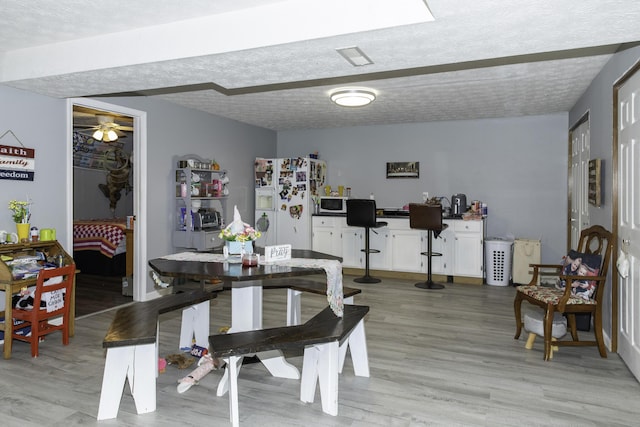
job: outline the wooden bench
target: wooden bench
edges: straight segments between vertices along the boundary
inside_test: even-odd
[[[300,278],[291,278],[287,279],[282,279],[267,281],[263,284],[263,289],[287,289],[287,326],[300,324],[301,320],[301,296],[303,292],[326,296],[327,287],[326,282],[321,282]],[[354,304],[354,296],[361,293],[361,289],[347,287],[343,287],[343,302],[346,304]]]
[[[103,348],[107,349],[100,401],[97,420],[116,418],[125,383],[128,379],[138,414],[156,411],[156,378],[158,370],[158,345],[159,315],[183,308],[183,318],[182,333],[189,332],[192,337],[194,332],[202,340],[201,335],[205,333],[205,347],[209,332],[209,301],[217,296],[215,292],[194,291],[167,295],[149,301],[133,303],[117,310],[103,342]],[[189,328],[185,328],[185,319],[194,319],[193,315],[184,315],[188,310],[197,311],[197,324],[190,323]]]
[[[335,416],[338,412],[338,375],[342,370],[344,360],[340,361],[341,347],[350,346],[355,375],[369,377],[369,368],[363,317],[369,312],[369,306],[345,305],[343,317],[337,317],[328,307],[302,325],[289,326],[209,336],[211,356],[215,358],[224,358],[227,363],[229,382],[229,397],[230,419],[234,427],[239,425],[238,395],[237,377],[242,363],[243,356],[271,350],[287,350],[304,349],[300,399],[304,402],[310,403],[314,401],[316,385],[319,381],[322,406],[324,412]]]

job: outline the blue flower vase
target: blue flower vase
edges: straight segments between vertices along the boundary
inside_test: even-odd
[[[244,249],[246,253],[253,253],[253,241],[242,242],[232,241],[227,241],[226,244],[228,251],[229,255],[240,255],[242,252],[242,246],[244,243]]]

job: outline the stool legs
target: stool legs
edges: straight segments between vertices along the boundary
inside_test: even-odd
[[[370,249],[370,240],[369,231],[370,231],[369,227],[365,227],[365,250],[364,248],[365,256],[365,275],[362,277],[354,279],[355,282],[360,283],[377,283],[381,282],[381,279],[375,278],[370,276],[369,269],[369,254],[372,252],[378,252],[380,251]]]
[[[432,237],[433,233],[431,229],[428,232],[428,240],[427,245],[428,249],[427,254],[428,260],[427,269],[428,267],[427,278],[427,282],[422,282],[416,283],[415,286],[422,289],[443,289],[444,285],[433,282],[432,277],[432,253],[433,255],[432,246]]]

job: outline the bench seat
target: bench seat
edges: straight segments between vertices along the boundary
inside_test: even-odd
[[[282,279],[263,281],[263,289],[287,289],[287,317],[286,321],[288,326],[301,324],[301,296],[303,292],[326,296],[326,291],[327,287],[326,282],[321,282],[307,279],[295,278]],[[361,289],[347,287],[343,287],[343,302],[346,304],[354,304],[354,296],[361,293]]]
[[[346,354],[346,345],[351,349],[355,375],[369,377],[369,370],[363,319],[369,310],[369,306],[345,305],[343,317],[337,317],[328,306],[305,324],[209,336],[211,357],[226,359],[229,378],[230,419],[235,427],[239,424],[237,379],[243,356],[273,350],[304,349],[303,369],[301,383],[301,401],[310,403],[314,400],[316,385],[319,379],[323,411],[331,415],[337,415],[338,375],[342,370],[344,360],[340,360],[341,354]],[[339,351],[343,346],[345,351]]]
[[[158,361],[158,347],[157,340],[159,324],[159,315],[175,310],[183,309],[183,331],[186,311],[192,309],[198,313],[199,325],[191,324],[189,331],[198,331],[197,335],[208,334],[209,322],[209,301],[217,296],[215,292],[194,291],[167,295],[149,301],[133,303],[117,310],[103,341],[103,346],[107,351],[97,420],[116,418],[124,386],[128,379],[138,414],[156,411],[156,380]]]

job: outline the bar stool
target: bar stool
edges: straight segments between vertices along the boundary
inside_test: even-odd
[[[442,256],[443,253],[433,252],[432,245],[433,233],[435,232],[437,237],[441,231],[449,226],[443,223],[442,216],[442,205],[429,205],[425,204],[411,203],[409,206],[410,228],[415,229],[428,230],[427,245],[427,251],[420,254],[428,257],[427,272],[427,278],[426,282],[420,282],[415,284],[416,287],[423,289],[443,289],[444,285],[432,282],[432,256]]]
[[[381,279],[371,277],[369,271],[369,253],[379,253],[379,250],[370,248],[370,240],[369,233],[371,228],[379,228],[387,225],[387,222],[376,221],[376,205],[375,200],[367,199],[347,199],[347,225],[352,226],[365,228],[365,248],[361,251],[365,253],[365,276],[354,279],[355,282],[362,283],[380,283]]]

